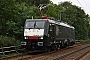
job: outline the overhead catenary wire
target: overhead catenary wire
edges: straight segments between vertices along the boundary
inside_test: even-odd
[[[80,0],[77,0],[78,2],[81,6],[83,8],[82,4],[78,1]]]
[[[85,11],[86,11],[82,5],[79,0],[77,0],[80,5],[81,5],[84,10]],[[85,1],[86,0],[83,0],[85,4],[89,7]]]
[[[86,5],[90,8],[90,6],[84,1],[86,0],[83,0]]]
[[[77,0],[79,4],[80,4],[84,11],[86,11],[82,5],[79,0]]]

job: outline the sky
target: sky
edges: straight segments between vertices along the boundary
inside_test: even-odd
[[[57,4],[61,2],[68,1],[72,2],[72,4],[80,7],[84,10],[87,15],[88,13],[90,17],[90,0],[50,0],[55,4]]]

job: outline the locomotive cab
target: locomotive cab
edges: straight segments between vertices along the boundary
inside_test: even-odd
[[[24,40],[25,41],[21,42],[21,45],[27,49],[27,50],[31,51],[40,49],[44,49],[42,48],[46,46],[45,43],[46,42],[45,39],[46,39],[48,35],[49,23],[47,19],[32,19],[34,20],[30,19],[27,19],[25,23],[24,30]]]

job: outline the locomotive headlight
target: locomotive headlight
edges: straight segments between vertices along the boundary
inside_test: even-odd
[[[28,37],[25,37],[25,39],[28,39]]]
[[[43,39],[43,37],[40,37],[40,39]]]

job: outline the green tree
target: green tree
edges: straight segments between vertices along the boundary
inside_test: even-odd
[[[57,19],[60,19],[60,13],[61,15],[61,21],[67,22],[69,24],[75,27],[76,39],[88,39],[90,36],[90,27],[89,29],[90,25],[88,21],[89,17],[89,15],[87,15],[84,11],[84,10],[79,7],[75,5],[74,4],[73,6],[71,2],[62,2],[58,5],[54,4],[49,0],[38,0],[40,1],[36,0],[0,0],[0,22],[1,20],[0,27],[0,34],[3,35],[11,36],[12,38],[12,36],[17,38],[20,37],[20,39],[23,34],[23,31],[24,23],[26,19],[31,19],[33,15],[34,18],[40,18],[41,14],[38,7],[39,4],[46,4],[51,3],[52,5],[45,9],[45,15],[48,16],[53,17]]]
[[[52,16],[56,18],[57,20],[59,18],[60,20],[60,13],[61,15],[61,21],[67,22],[69,24],[75,27],[75,31],[76,39],[84,39],[82,40],[88,39],[89,36],[88,35],[89,29],[88,28],[89,24],[88,19],[89,15],[86,14],[83,9],[80,9],[82,8],[75,5],[72,5],[72,3],[67,1],[66,2],[62,2],[58,5],[56,5],[52,3],[52,6],[50,6],[46,14],[49,16]]]
[[[25,20],[29,18],[33,18],[31,17],[34,16],[34,18],[39,18],[40,16],[40,12],[38,8],[39,7],[27,6],[25,2],[19,3],[15,1],[17,0],[11,0],[13,1],[9,0],[1,0],[0,4],[1,2],[0,6],[1,10],[0,9],[1,14],[0,12],[1,17],[0,15],[1,21],[2,23],[0,25],[0,31],[1,29],[0,34],[2,35],[6,35],[7,33],[7,36],[12,36],[17,38],[20,37],[20,39],[23,33],[23,29]]]
[[[69,2],[65,2],[60,4],[63,8],[64,12],[63,10],[62,18],[63,16],[62,21],[64,21],[71,25],[75,27],[76,39],[84,39],[84,40],[88,38],[88,27],[87,26],[89,23],[87,17],[88,19],[88,15],[85,14],[84,10],[77,6],[73,5],[71,5],[73,4]]]
[[[30,6],[33,6],[34,5],[38,7],[40,3],[41,4],[47,4],[51,1],[49,0],[16,0],[19,2],[24,2]]]

